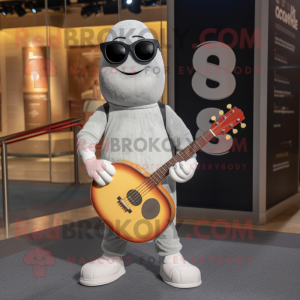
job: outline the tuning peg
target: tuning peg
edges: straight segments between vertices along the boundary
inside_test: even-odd
[[[227,109],[231,109],[232,107],[231,103],[230,105],[229,103],[227,106]]]
[[[226,137],[226,140],[228,140],[232,137],[230,135],[226,135],[225,139]]]
[[[246,124],[244,123],[239,123],[241,124],[241,128],[245,128],[246,126]]]
[[[234,129],[232,130],[233,134],[235,134],[239,131],[236,129]]]
[[[212,116],[211,119],[213,121],[217,120],[216,119],[216,116]]]
[[[220,112],[219,110],[219,115],[223,115],[224,113],[224,111],[222,109]]]

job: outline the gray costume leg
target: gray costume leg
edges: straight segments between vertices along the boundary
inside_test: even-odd
[[[174,220],[160,236],[155,239],[155,249],[157,253],[161,256],[165,256],[177,253],[181,250],[182,246],[179,240],[177,232],[175,227],[176,221],[175,217]],[[126,253],[126,247],[127,241],[122,239],[111,231],[106,225],[103,239],[102,246],[103,251],[120,256],[124,256]],[[163,185],[172,196],[176,206],[176,183],[168,177],[162,181]]]
[[[170,255],[177,253],[182,249],[182,245],[180,242],[175,225],[176,225],[176,215],[173,221],[161,235],[155,239],[155,249],[157,253],[161,256],[165,256]],[[176,208],[177,207],[176,190],[176,184],[168,175],[162,182],[163,187],[169,192],[173,199],[175,203]]]
[[[126,249],[127,241],[124,240],[118,236],[105,225],[105,228],[103,240],[101,247],[104,252],[108,252],[117,256],[124,256],[126,253]]]

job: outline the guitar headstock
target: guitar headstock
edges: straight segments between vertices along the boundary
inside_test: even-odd
[[[241,122],[245,119],[243,112],[239,109],[236,107],[232,108],[231,104],[228,104],[227,107],[229,110],[225,115],[222,110],[218,113],[223,116],[221,117],[216,121],[216,117],[214,116],[210,119],[215,122],[212,125],[210,129],[216,136],[219,135],[224,135],[230,131],[231,129],[235,135],[238,131],[238,130],[234,128],[239,124],[241,124],[241,128],[245,128],[246,124]],[[226,139],[228,139],[231,137],[227,134]]]

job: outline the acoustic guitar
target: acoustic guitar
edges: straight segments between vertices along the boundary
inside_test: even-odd
[[[224,135],[232,129],[235,134],[238,130],[233,128],[240,123],[243,129],[247,124],[241,123],[245,118],[242,111],[236,107],[232,108],[230,104],[226,106],[229,110],[225,115],[223,111],[218,112],[221,116],[217,121],[215,115],[211,119],[213,123],[210,129],[158,169],[152,174],[148,172],[140,166],[132,162],[123,160],[113,163],[116,171],[112,182],[103,187],[99,186],[94,180],[91,187],[91,197],[92,203],[96,211],[105,224],[116,234],[123,239],[135,243],[141,243],[149,241],[160,235],[174,219],[176,207],[172,198],[168,191],[162,186],[161,181],[169,174],[169,168],[179,162],[188,160],[191,157],[211,140],[216,137],[220,139],[220,135]],[[230,139],[230,135],[226,135],[225,139]]]

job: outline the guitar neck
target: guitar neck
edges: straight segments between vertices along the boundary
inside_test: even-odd
[[[169,168],[174,165],[178,162],[185,161],[192,157],[192,156],[204,146],[215,136],[211,130],[209,130],[206,132],[201,136],[172,158],[152,174],[149,178],[153,184],[157,185],[160,182],[169,174]]]

